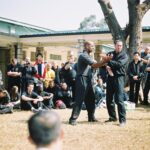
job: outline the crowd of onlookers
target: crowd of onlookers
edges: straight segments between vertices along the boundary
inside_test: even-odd
[[[54,62],[43,62],[43,57],[41,53],[36,54],[36,61],[33,65],[28,57],[25,59],[23,64],[19,64],[16,58],[12,59],[10,64],[7,67],[7,71],[6,75],[8,79],[8,84],[7,88],[3,88],[3,82],[2,73],[0,70],[0,114],[8,113],[12,113],[13,109],[30,110],[34,112],[38,112],[38,111],[43,109],[60,108],[58,109],[72,108],[74,103],[75,91],[75,83],[77,67],[75,60],[73,55],[70,56],[67,62],[60,67]],[[129,79],[129,98],[124,98],[138,105],[140,87],[142,87],[143,95],[142,104],[148,105],[148,95],[150,87],[150,47],[146,47],[144,51],[141,54],[137,52],[133,53],[133,57],[127,67],[127,76]],[[107,73],[113,75],[111,71],[104,66],[98,70],[97,79],[97,83],[94,87],[95,95],[95,105],[99,106],[105,98],[105,87],[106,87],[105,83],[107,79]],[[83,103],[83,109],[86,109],[84,105]]]

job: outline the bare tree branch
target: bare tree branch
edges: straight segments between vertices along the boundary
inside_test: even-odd
[[[139,6],[141,10],[142,16],[143,17],[150,8],[150,0],[146,0],[141,4]]]
[[[114,41],[119,39],[123,41],[125,46],[125,41],[123,33],[121,28],[112,9],[112,7],[110,3],[110,0],[98,0],[99,3],[102,9],[106,22],[107,23],[110,30],[112,34],[113,38]]]
[[[129,35],[130,31],[130,26],[131,25],[127,24],[123,32],[125,41],[126,41]]]

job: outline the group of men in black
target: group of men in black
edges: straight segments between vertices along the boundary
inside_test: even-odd
[[[92,74],[93,70],[100,67],[101,68],[105,66],[108,74],[106,82],[107,87],[106,88],[106,101],[109,118],[106,122],[113,122],[117,121],[117,117],[115,109],[115,104],[117,104],[119,121],[121,127],[126,124],[126,112],[123,95],[124,95],[125,77],[127,73],[129,75],[130,85],[130,93],[129,100],[138,104],[137,98],[138,99],[140,83],[143,78],[146,79],[143,91],[144,95],[144,99],[143,104],[148,106],[148,94],[150,87],[150,83],[149,85],[150,80],[149,75],[150,77],[150,71],[149,64],[145,69],[142,67],[150,63],[148,58],[141,58],[139,53],[135,51],[133,60],[127,68],[129,60],[127,53],[123,48],[123,42],[119,40],[115,42],[115,51],[108,54],[102,56],[102,61],[98,63],[94,61],[90,55],[94,50],[95,47],[93,42],[85,42],[85,49],[79,57],[77,65],[78,71],[77,69],[76,86],[75,98],[75,102],[69,122],[72,126],[77,124],[77,119],[79,115],[81,110],[81,106],[84,100],[86,105],[88,114],[88,122],[95,122],[99,121],[95,117],[95,96],[92,89]],[[150,52],[150,48],[148,46],[145,51],[145,57],[149,57],[148,56]],[[144,74],[148,74],[147,77],[144,78]],[[143,61],[145,63],[143,66]]]
[[[133,60],[128,64],[129,60],[128,56],[126,52],[123,48],[123,42],[119,40],[115,42],[115,51],[109,53],[105,55],[101,55],[102,58],[101,61],[97,62],[92,58],[91,53],[94,52],[95,46],[93,42],[89,41],[84,43],[84,50],[80,55],[77,63],[70,61],[66,62],[64,66],[60,69],[57,67],[52,69],[55,71],[55,79],[49,82],[48,86],[43,86],[45,71],[42,63],[37,63],[37,67],[31,65],[30,59],[26,58],[23,68],[17,61],[17,59],[13,59],[7,70],[8,82],[8,92],[12,93],[11,92],[12,87],[15,85],[18,89],[18,93],[21,93],[21,109],[26,110],[31,110],[35,112],[43,109],[49,109],[53,107],[57,108],[60,106],[63,108],[72,108],[72,112],[71,116],[69,120],[69,124],[73,125],[77,125],[77,119],[81,111],[83,102],[85,103],[88,115],[88,122],[95,122],[99,121],[95,117],[95,102],[94,83],[95,78],[97,75],[97,70],[105,68],[107,74],[103,75],[99,74],[101,76],[107,76],[106,83],[106,102],[109,118],[106,122],[112,122],[117,121],[117,117],[115,109],[115,104],[117,104],[119,121],[121,127],[126,124],[126,108],[125,110],[123,95],[124,95],[125,77],[127,73],[129,77],[130,88],[129,101],[133,102],[138,106],[138,98],[140,86],[142,82],[144,97],[143,104],[148,106],[148,95],[150,87],[150,64],[149,57],[150,49],[148,46],[145,50],[141,55],[136,51],[133,55]],[[42,55],[40,53],[37,57],[41,59]],[[34,78],[38,74],[38,80]],[[12,103],[6,106],[12,106]],[[63,103],[59,100],[63,99]],[[0,93],[1,98],[1,91],[5,92],[1,90]]]

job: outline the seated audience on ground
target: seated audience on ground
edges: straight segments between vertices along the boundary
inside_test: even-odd
[[[0,89],[0,114],[13,113],[13,107],[10,103],[10,96],[8,92],[6,91],[8,90]]]
[[[62,100],[62,102],[67,106],[65,107],[70,108],[72,103],[72,91],[70,90],[65,82],[64,82],[62,83],[61,84],[61,88],[58,90],[57,95],[57,99]]]
[[[35,114],[29,119],[28,124],[29,136],[28,138],[31,143],[34,144],[37,150],[62,150],[62,146],[63,136],[64,135],[63,131],[61,127],[61,122],[59,117],[55,112],[51,111],[42,111],[44,112],[39,112]]]
[[[51,82],[45,82],[44,87],[44,91],[49,92],[47,93],[52,93],[54,97],[53,98],[54,105],[55,103],[58,98],[57,97],[57,93],[60,87],[53,81],[49,81]]]
[[[14,109],[20,109],[20,101],[21,97],[19,91],[18,92],[18,87],[17,86],[13,86],[10,93],[10,103],[12,104]]]
[[[106,100],[105,97],[106,99],[105,95],[106,96],[104,87],[103,82],[104,81],[100,78],[97,79],[97,84],[95,88],[95,101],[96,107],[99,107],[101,103],[102,103],[104,99]]]
[[[43,103],[42,104],[43,98],[33,91],[34,89],[34,85],[31,81],[29,84],[28,82],[27,89],[27,90],[22,93],[21,100],[21,109],[24,110],[33,110],[31,111],[35,112],[42,109]]]
[[[53,94],[51,93],[45,92],[43,89],[43,85],[42,84],[38,86],[37,90],[37,94],[41,96],[43,99],[43,103],[46,108],[50,109],[54,107],[53,100]]]

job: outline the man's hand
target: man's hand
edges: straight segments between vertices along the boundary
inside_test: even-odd
[[[13,107],[14,106],[13,103],[9,103],[5,106],[8,106]]]
[[[135,80],[138,80],[138,76],[133,76],[134,81]]]
[[[39,78],[40,81],[44,81],[44,79],[43,78]]]
[[[148,67],[147,66],[146,71],[150,72],[150,67]]]
[[[102,60],[104,63],[108,63],[111,59],[112,61],[112,57],[114,57],[110,55],[108,56],[102,56]]]
[[[36,105],[39,100],[38,99],[34,99],[33,101],[34,105],[35,103]]]

